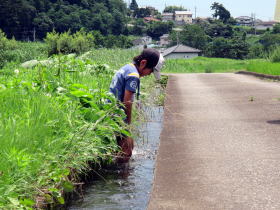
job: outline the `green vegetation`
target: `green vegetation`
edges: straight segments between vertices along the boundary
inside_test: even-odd
[[[82,29],[74,34],[70,34],[69,31],[61,34],[54,32],[47,34],[45,41],[47,45],[48,51],[48,55],[50,56],[54,54],[58,54],[60,53],[64,54],[68,54],[72,53],[79,54],[86,52],[93,49],[104,48],[122,48],[124,49],[132,47],[132,41],[133,37],[126,36],[122,35],[119,36],[109,35],[105,37],[97,31],[87,33]]]
[[[216,58],[196,57],[198,58],[190,59],[191,60],[183,59],[171,59],[166,61],[165,66],[163,72],[174,73],[213,73],[230,72],[234,72],[238,70],[245,70],[248,63],[248,61],[244,60],[239,60],[220,58]]]
[[[0,29],[0,68],[3,68],[6,64],[11,62],[15,64],[23,63],[23,62],[35,59],[40,60],[56,54],[67,54],[74,53],[78,55],[93,49],[106,48],[130,48],[132,45],[133,36],[129,36],[119,35],[121,36],[108,35],[107,37],[103,36],[99,31],[95,31],[88,33],[82,29],[74,34],[69,33],[71,32],[60,33],[52,32],[47,34],[45,42],[21,42],[14,39],[8,39],[4,33]]]
[[[249,61],[248,65],[246,70],[253,72],[262,73],[260,74],[276,75],[280,75],[280,63],[274,63],[268,60],[263,60],[257,59],[259,60],[253,60]]]
[[[0,69],[6,64],[10,62],[19,63],[20,63],[33,59],[42,59],[47,57],[47,53],[46,46],[44,43],[36,42],[19,42],[13,39],[7,39],[6,35],[0,30]]]
[[[175,6],[166,6],[163,12],[166,13],[174,13],[176,11],[183,11],[188,10],[182,6],[178,6],[174,5]]]
[[[278,62],[280,62],[280,46],[278,46],[271,52],[270,56],[270,60],[275,63]]]
[[[94,38],[93,34],[84,32],[82,29],[81,31],[75,33],[75,34],[71,35],[69,31],[61,34],[55,33],[57,32],[48,33],[46,38],[45,41],[47,45],[48,49],[48,55],[50,56],[54,54],[61,54],[59,53],[65,54],[69,54],[73,53],[80,54],[88,51],[94,47]]]
[[[148,25],[147,31],[147,35],[148,35],[155,39],[159,39],[163,34],[167,34],[171,32],[174,25],[174,23],[170,21],[168,22],[154,22]]]
[[[47,32],[54,30],[60,33],[69,31],[74,32],[78,31],[82,28],[86,28],[88,32],[96,30],[101,32],[104,35],[112,34],[117,35],[123,34],[126,30],[127,12],[126,4],[121,0],[109,0],[105,1],[85,0],[81,1],[75,0],[35,0],[0,0],[0,10],[1,18],[0,22],[1,28],[7,35],[10,39],[14,36],[17,40],[33,40],[35,35],[37,39],[41,39],[45,38]]]
[[[20,67],[13,69],[6,67],[0,71],[0,105],[1,109],[0,128],[1,132],[0,139],[1,144],[0,151],[0,209],[7,209],[26,208],[34,206],[36,202],[45,201],[52,203],[64,203],[63,194],[74,190],[74,185],[78,180],[78,174],[83,173],[88,169],[88,162],[97,164],[105,161],[110,162],[118,148],[115,141],[115,137],[119,131],[128,135],[122,119],[124,115],[123,111],[119,109],[113,96],[107,93],[110,81],[115,69],[126,63],[131,61],[131,57],[139,53],[138,51],[124,50],[94,50],[75,59],[60,55],[52,58],[48,67],[40,64],[31,69],[27,69]],[[106,99],[111,99],[109,104]]]
[[[258,73],[272,75],[280,75],[280,62],[273,62],[267,59],[242,60],[229,59],[221,58],[214,58],[198,57],[193,59],[188,60],[184,59],[171,59],[166,61],[165,67],[162,72],[171,73],[215,73],[234,72],[242,70],[245,70]]]

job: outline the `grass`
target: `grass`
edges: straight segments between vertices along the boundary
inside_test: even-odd
[[[32,69],[25,69],[18,66],[8,65],[0,71],[0,158],[0,209],[32,208],[40,199],[50,203],[64,203],[63,196],[65,192],[73,191],[74,187],[73,183],[77,182],[77,174],[87,171],[89,162],[100,163],[104,161],[111,162],[117,149],[115,136],[118,132],[127,133],[123,121],[124,113],[118,107],[114,98],[107,92],[114,70],[131,61],[131,58],[139,51],[121,50],[109,50],[103,49],[90,52],[78,59],[59,56],[52,58],[53,63],[47,67],[38,65]],[[112,103],[107,103],[105,99],[110,99]]]
[[[280,63],[274,63],[268,60],[263,59],[245,60],[238,60],[219,58],[212,58],[198,57],[191,60],[179,59],[167,60],[163,72],[168,73],[226,73],[226,72],[230,73],[235,72],[241,70],[245,70],[264,74],[275,75],[280,75]]]
[[[109,65],[112,68],[116,70],[120,68],[122,66],[128,63],[132,62],[132,58],[139,54],[140,52],[139,50],[121,49],[96,49],[87,53],[83,56],[81,57],[86,57],[91,60],[95,62],[104,64],[105,63]]]
[[[248,63],[247,68],[248,71],[255,72],[263,74],[274,75],[280,75],[280,63],[274,63],[268,60],[262,60],[258,59],[260,60],[252,60]]]
[[[0,51],[0,68],[4,67],[6,65],[10,62],[12,62],[16,64],[23,63],[23,62],[35,59],[43,59],[47,58],[47,46],[45,43],[39,42],[21,42],[17,41],[14,46],[13,49],[8,49],[4,51]]]
[[[247,60],[237,60],[221,58],[215,58],[197,57],[197,58],[186,60],[188,59],[173,59],[167,60],[165,64],[165,69],[164,67],[163,72],[170,73],[213,73],[230,72],[234,72],[238,70],[242,70],[246,69],[248,62]]]

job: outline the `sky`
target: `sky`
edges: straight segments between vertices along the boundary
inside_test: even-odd
[[[169,6],[174,5],[182,6],[190,10],[194,13],[196,6],[197,8],[197,17],[208,17],[212,15],[213,11],[211,11],[210,7],[215,1],[224,5],[225,8],[230,11],[233,17],[244,16],[251,16],[252,13],[255,13],[257,19],[260,19],[266,21],[274,19],[274,13],[276,2],[276,0],[184,0],[136,0],[139,6],[152,6],[162,12],[165,7],[165,5]],[[125,0],[127,3],[132,0]]]

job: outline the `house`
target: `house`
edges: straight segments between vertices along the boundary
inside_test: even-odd
[[[147,45],[152,43],[152,38],[149,36],[146,36],[142,37],[133,41],[132,42],[134,46],[140,46]]]
[[[244,26],[252,26],[254,25],[254,21],[253,17],[245,16],[241,16],[236,18],[235,19],[237,23],[237,25]]]
[[[170,44],[169,35],[170,34],[165,34],[161,36],[160,39],[160,46],[166,46]]]
[[[156,22],[160,21],[160,20],[153,17],[144,17],[144,21],[147,22]]]
[[[273,29],[274,25],[275,25],[279,22],[275,21],[263,21],[265,22],[261,22],[257,24],[256,25],[256,29],[258,30],[262,30]]]
[[[192,24],[192,12],[190,11],[175,11],[175,23],[179,25],[188,24]]]
[[[174,19],[174,14],[172,13],[162,13],[162,18],[163,22],[173,21]]]
[[[262,22],[260,19],[254,19],[253,17],[245,16],[241,16],[236,18],[235,19],[237,23],[237,25],[244,26],[252,26],[257,25]]]
[[[198,49],[193,48],[185,45],[179,44],[181,45],[178,45],[168,48],[162,52],[163,55],[165,59],[178,59],[182,58],[185,59],[190,59],[201,55],[202,53],[202,51]]]

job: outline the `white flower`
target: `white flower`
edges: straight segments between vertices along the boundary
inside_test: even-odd
[[[110,66],[107,64],[103,64],[103,65],[105,68],[106,69],[110,69]]]
[[[60,94],[66,91],[66,89],[62,87],[58,87],[57,89],[57,93]]]
[[[18,75],[20,71],[17,69],[16,70],[15,68],[14,73]]]

